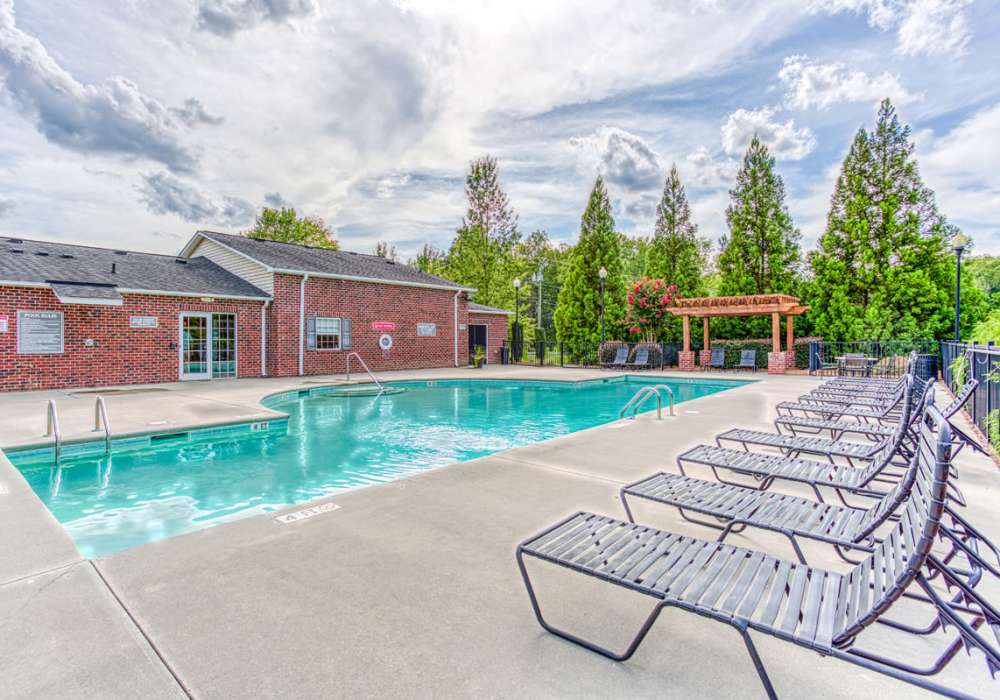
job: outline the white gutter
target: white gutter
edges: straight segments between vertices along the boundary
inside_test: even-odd
[[[137,289],[114,287],[120,294],[132,294],[195,298],[205,298],[254,301],[261,302],[269,302],[272,297],[222,294],[210,292],[183,292],[160,290]],[[0,286],[8,286],[32,288],[51,288],[51,284],[44,283],[10,280],[0,280]]]
[[[302,280],[300,284],[300,329],[298,367],[298,375],[303,377],[304,373],[305,328],[305,294],[306,284],[310,276],[307,272],[302,276]]]
[[[262,305],[261,320],[261,377],[267,377],[267,313],[270,302],[266,302]]]
[[[453,300],[454,314],[453,320],[454,336],[454,366],[457,367],[459,366],[458,350],[459,346],[458,301],[461,291],[456,292]]]

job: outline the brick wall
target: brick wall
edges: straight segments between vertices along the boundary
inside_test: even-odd
[[[236,314],[238,326],[238,377],[260,376],[261,302],[228,300],[207,303],[189,298],[125,294],[123,306],[62,305],[50,289],[1,286],[0,291],[0,315],[8,318],[8,332],[0,334],[0,390],[4,391],[77,387],[177,381],[179,377],[179,314],[183,311],[195,311]],[[62,354],[38,355],[17,354],[17,315],[18,311],[61,311],[64,315],[64,350]],[[130,329],[129,316],[157,316],[158,329]],[[85,339],[94,339],[94,347],[84,346]]]
[[[455,293],[450,291],[311,277],[306,284],[306,316],[351,318],[352,324],[353,348],[373,370],[409,369],[452,366],[454,355],[453,305]],[[269,373],[275,376],[291,376],[298,373],[300,276],[276,274],[272,307],[269,317]],[[304,370],[307,375],[345,372],[347,351],[305,349]],[[435,323],[438,335],[431,337],[417,337],[416,323]],[[468,355],[467,329],[459,332],[459,362],[466,363]],[[392,349],[384,353],[378,346],[378,337],[387,332],[393,339]],[[463,296],[459,303],[459,324],[468,324],[467,302]],[[393,331],[374,330],[371,326],[376,321],[396,323]]]
[[[470,312],[468,316],[468,324],[487,324],[488,363],[499,364],[501,360],[501,345],[508,340],[508,316],[496,314],[486,314]],[[465,350],[467,351],[467,341]]]

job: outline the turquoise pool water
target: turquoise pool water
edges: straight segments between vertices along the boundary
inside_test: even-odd
[[[51,450],[7,454],[87,557],[95,557],[214,525],[227,520],[275,510],[352,487],[389,481],[409,473],[471,459],[617,420],[619,410],[642,384],[667,383],[680,403],[744,384],[733,380],[699,381],[617,377],[576,383],[476,380],[390,383],[405,391],[379,396],[345,396],[333,388],[317,388],[272,396],[263,402],[269,408],[289,414],[289,419],[268,424],[125,440],[115,444],[111,456],[104,456],[101,444],[87,445],[90,454],[75,454],[68,448],[55,468]]]

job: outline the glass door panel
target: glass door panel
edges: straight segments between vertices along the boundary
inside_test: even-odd
[[[212,378],[235,377],[237,373],[236,352],[237,343],[236,330],[236,314],[212,314]]]
[[[210,316],[206,314],[181,314],[181,346],[180,351],[181,373],[181,379],[208,379],[211,375],[211,360],[209,340],[210,332]]]

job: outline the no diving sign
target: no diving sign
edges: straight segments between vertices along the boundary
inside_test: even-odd
[[[383,351],[387,351],[391,349],[393,345],[393,340],[391,335],[385,333],[380,336],[378,342],[379,346]]]

